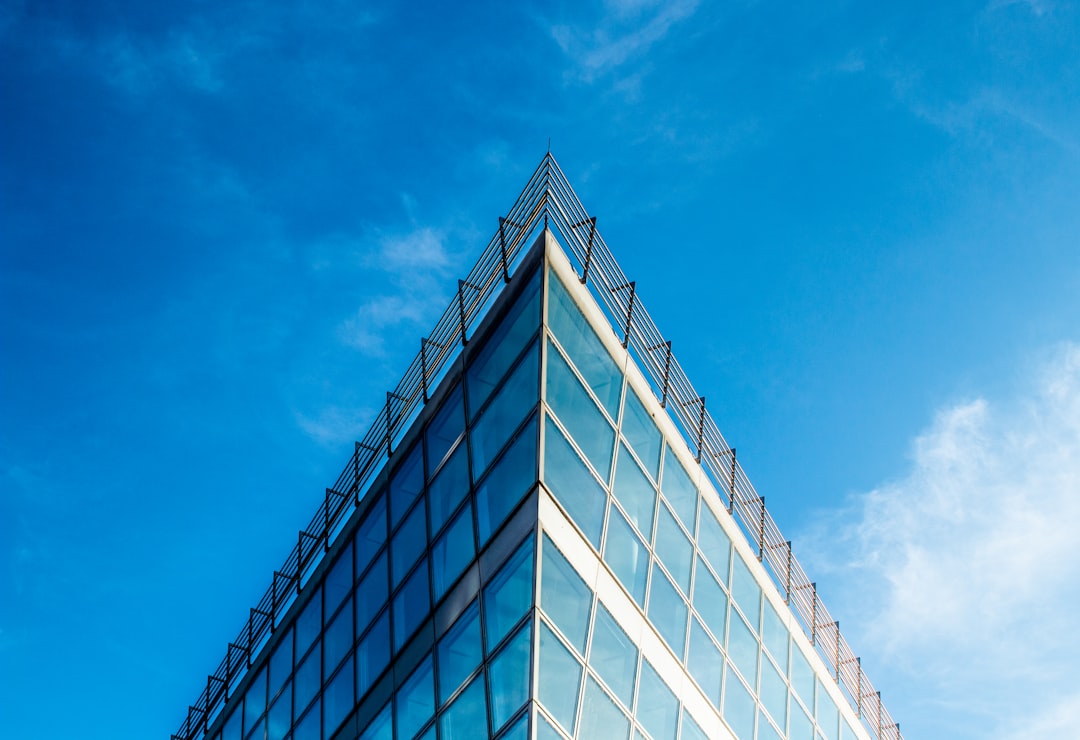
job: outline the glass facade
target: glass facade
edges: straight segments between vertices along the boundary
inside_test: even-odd
[[[493,315],[444,379],[271,639],[208,734],[214,740],[258,740],[542,738],[776,738],[842,740],[867,737],[855,719],[794,621],[660,405],[552,240],[542,238],[492,310]]]

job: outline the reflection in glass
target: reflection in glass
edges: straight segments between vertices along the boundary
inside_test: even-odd
[[[469,482],[467,445],[462,444],[457,448],[429,486],[428,498],[429,502],[430,530],[433,535],[439,531],[469,490]]]
[[[733,613],[729,629],[727,652],[729,657],[750,686],[756,685],[758,659],[759,653],[757,640],[742,618]]]
[[[839,729],[839,710],[827,692],[819,679],[818,680],[816,703],[816,716],[818,725],[823,733],[826,740],[837,740]]]
[[[600,339],[596,334],[555,274],[549,271],[549,281],[548,324],[553,332],[612,419],[617,418],[622,382],[621,373]]]
[[[357,740],[393,740],[393,725],[391,711],[391,705],[389,702],[359,735]]]
[[[680,740],[708,740],[706,734],[692,718],[688,712],[684,711],[682,716],[681,727],[681,731]]]
[[[614,701],[608,696],[590,675],[586,680],[584,695],[581,725],[576,736],[582,738],[603,738],[613,740],[623,740],[628,737],[630,726],[629,720]]]
[[[361,574],[379,549],[387,540],[386,498],[380,494],[376,502],[372,506],[364,520],[358,528],[355,540],[356,573]]]
[[[531,633],[531,623],[527,623],[511,639],[494,659],[489,668],[489,698],[492,714],[492,729],[497,732],[528,699],[530,671]]]
[[[388,585],[387,556],[385,550],[375,562],[358,586],[356,592],[356,624],[358,634],[364,630],[378,611],[382,609],[388,599]]]
[[[400,648],[428,615],[430,611],[430,602],[428,568],[428,562],[426,557],[407,579],[401,589],[394,598],[393,608],[394,642],[395,648]]]
[[[723,662],[720,650],[715,645],[697,619],[692,619],[691,624],[690,641],[688,653],[687,664],[689,671],[710,701],[719,709],[720,703]]]
[[[693,544],[676,522],[675,518],[666,505],[659,506],[656,537],[654,548],[657,555],[683,593],[689,595],[690,588],[691,570],[693,562]]]
[[[729,566],[731,543],[716,517],[708,506],[702,505],[702,511],[697,542],[699,548],[723,584],[727,585]]]
[[[546,398],[548,404],[580,447],[595,469],[604,480],[608,480],[613,452],[615,433],[609,422],[600,411],[558,350],[549,342],[547,348],[547,365]]]
[[[472,426],[470,435],[474,474],[481,475],[504,445],[521,421],[539,400],[539,344],[535,343],[511,374],[490,404]]]
[[[348,542],[339,555],[337,560],[325,577],[324,582],[325,606],[325,616],[329,617],[347,595],[351,593],[355,580],[353,576],[353,560],[352,543]]]
[[[296,714],[302,713],[321,686],[321,656],[317,642],[315,648],[301,666],[297,668],[294,680],[294,695]]]
[[[275,648],[269,662],[269,695],[272,700],[284,682],[292,674],[293,662],[292,648],[293,644],[291,626],[279,644]]]
[[[769,601],[765,598],[764,605],[762,631],[763,643],[779,666],[782,674],[787,675],[788,657],[789,633],[777,612]]]
[[[439,643],[437,650],[440,705],[444,703],[475,669],[481,663],[483,655],[480,621],[479,602],[475,600],[458,619]]]
[[[634,532],[631,526],[613,504],[609,508],[609,524],[602,558],[640,607],[644,607],[648,570],[648,552],[644,544]]]
[[[427,470],[433,472],[438,468],[453,445],[465,429],[463,391],[460,382],[448,395],[426,429],[425,438],[427,453]]]
[[[418,443],[409,450],[402,463],[398,466],[390,480],[389,493],[391,528],[393,528],[409,508],[412,503],[423,488],[424,478],[422,450],[422,445]]]
[[[309,711],[298,723],[292,734],[292,740],[320,740],[321,719],[319,699],[316,699]]]
[[[730,665],[724,687],[723,717],[734,732],[735,736],[741,738],[753,738],[756,709],[753,697],[739,679],[730,670]]]
[[[485,702],[484,677],[481,673],[472,682],[457,698],[439,719],[441,740],[485,740],[489,737],[488,732],[487,709]]]
[[[752,629],[757,632],[760,620],[762,591],[759,585],[740,555],[736,554],[733,564],[732,575],[732,596],[748,620]]]
[[[679,703],[674,694],[647,660],[642,660],[640,684],[637,707],[635,718],[655,740],[675,740],[678,729]]]
[[[789,729],[789,736],[790,740],[815,740],[815,735],[813,722],[802,707],[793,701],[791,704],[791,715]]]
[[[292,686],[291,681],[286,683],[279,696],[271,706],[267,716],[267,740],[283,740],[291,726],[292,722],[291,708],[292,704]]]
[[[510,446],[480,484],[476,491],[477,515],[480,545],[483,546],[498,527],[537,480],[537,438],[536,416],[524,426]]]
[[[466,505],[432,548],[433,582],[436,600],[441,598],[473,559],[475,552],[472,510],[471,505]]]
[[[782,675],[776,669],[770,661],[762,660],[759,694],[760,701],[776,723],[781,727],[786,727],[788,696],[787,686]]]
[[[652,540],[653,521],[657,495],[653,486],[632,457],[626,450],[625,446],[621,446],[617,462],[613,490],[614,495],[626,512],[629,518],[646,538]]]
[[[696,506],[698,497],[696,488],[689,474],[673,451],[671,447],[667,446],[664,461],[664,469],[662,474],[661,489],[674,511],[688,531],[694,532]]]
[[[790,673],[790,679],[792,687],[808,708],[814,708],[814,690],[815,682],[814,675],[809,662],[797,645],[793,645],[791,650],[792,658]]]
[[[328,738],[351,711],[355,704],[353,692],[354,686],[355,672],[351,656],[343,665],[341,669],[326,688],[323,695],[323,708],[326,734]]]
[[[391,565],[392,587],[396,587],[425,549],[427,533],[426,524],[426,511],[422,500],[409,514],[394,535],[391,545]]]
[[[628,386],[624,402],[624,410],[621,425],[622,434],[630,443],[654,481],[658,478],[660,455],[662,447],[662,436],[651,416],[633,389]]]
[[[604,606],[598,600],[596,615],[594,619],[593,632],[589,664],[623,704],[628,708],[632,706],[637,663],[637,647]]]
[[[682,660],[687,624],[688,607],[672,583],[654,561],[652,571],[648,611],[648,619],[652,622],[678,658]]]
[[[491,581],[484,591],[484,612],[486,627],[486,643],[489,651],[494,649],[505,635],[521,618],[532,604],[533,582],[533,542],[530,537],[507,562]]]
[[[244,699],[244,728],[252,728],[255,722],[265,710],[266,706],[266,670],[259,670],[246,691]]]
[[[295,632],[296,636],[295,655],[297,660],[301,659],[321,630],[322,626],[322,597],[320,588],[314,592],[296,621]]]
[[[546,534],[543,538],[542,553],[540,605],[568,640],[580,653],[584,655],[592,597],[590,589]]]
[[[395,701],[395,720],[396,734],[401,738],[413,738],[420,729],[434,713],[434,676],[431,657],[429,654],[407,679],[398,691]]]
[[[712,633],[717,642],[722,644],[725,638],[725,629],[727,610],[727,596],[701,560],[699,558],[694,586],[693,602],[694,608]]]
[[[353,620],[353,610],[351,601],[344,606],[324,633],[323,641],[324,657],[324,678],[334,671],[343,658],[345,654],[351,650],[354,641]]]
[[[538,698],[567,733],[572,733],[577,712],[578,694],[582,672],[582,668],[573,655],[544,623],[540,622],[540,645]]]
[[[599,550],[606,492],[549,417],[545,417],[545,444],[544,481],[555,497],[594,546]]]

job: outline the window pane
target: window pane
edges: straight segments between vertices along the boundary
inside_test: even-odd
[[[387,522],[385,497],[380,494],[379,498],[369,511],[364,521],[358,528],[355,540],[356,573],[361,575],[379,548],[387,541]]]
[[[585,738],[603,738],[613,740],[626,739],[629,735],[630,724],[628,718],[614,701],[607,695],[596,681],[591,676],[586,679],[581,724],[576,737]]]
[[[505,635],[521,618],[532,604],[533,584],[533,553],[532,540],[530,537],[508,561],[485,589],[484,600],[487,646],[488,650],[492,650]]]
[[[528,338],[535,334],[540,325],[539,274],[538,270],[529,279],[529,284],[510,310],[488,342],[472,362],[467,372],[467,379],[469,394],[470,416],[474,417],[505,373]]]
[[[318,698],[312,706],[310,710],[299,722],[292,735],[292,740],[320,740],[321,715]]]
[[[407,454],[392,476],[389,489],[389,505],[391,520],[391,529],[401,519],[422,489],[424,481],[422,450],[422,445],[417,443]]]
[[[473,681],[458,697],[439,719],[441,740],[485,740],[489,737],[488,733],[487,710],[485,698],[483,674],[479,674]]]
[[[332,673],[344,657],[347,652],[351,651],[354,640],[353,617],[353,610],[351,600],[338,614],[325,632],[323,640],[324,658],[324,677]]]
[[[469,491],[469,481],[467,445],[460,445],[454,452],[429,486],[430,531],[433,535],[439,531]]]
[[[462,387],[459,383],[447,396],[445,400],[426,429],[425,438],[427,453],[428,470],[433,472],[438,468],[453,445],[463,432],[465,427],[464,414],[464,403]]]
[[[525,416],[535,407],[539,399],[539,351],[537,342],[513,371],[490,404],[472,426],[471,435],[474,474],[479,475],[486,469]]]
[[[681,722],[681,731],[680,740],[708,740],[706,734],[684,709]]]
[[[800,649],[793,645],[792,650],[792,660],[790,676],[792,687],[808,708],[814,708],[814,675],[809,662]]]
[[[536,740],[563,740],[563,736],[557,731],[543,715],[537,714]]]
[[[690,531],[694,530],[695,511],[698,497],[696,488],[693,483],[690,476],[669,445],[666,451],[661,489],[684,526]]]
[[[731,545],[730,540],[713,513],[708,506],[703,505],[697,544],[702,553],[708,561],[723,584],[727,586]]]
[[[826,740],[837,740],[839,729],[839,710],[819,680],[816,701],[816,718]]]
[[[388,585],[387,556],[385,550],[375,562],[358,586],[356,593],[356,624],[358,633],[363,632],[374,616],[388,601]]]
[[[526,623],[524,627],[516,633],[489,666],[490,690],[490,704],[492,711],[492,729],[497,732],[528,699],[530,672],[531,635],[530,623]]]
[[[482,547],[537,480],[537,441],[536,416],[521,430],[517,437],[481,483],[476,492],[478,528]]]
[[[475,556],[473,521],[471,505],[466,505],[432,548],[433,581],[436,599],[441,598],[461,574]]]
[[[648,617],[677,656],[681,660],[684,653],[685,637],[687,626],[688,607],[672,583],[654,562],[652,570],[651,590],[649,598]]]
[[[296,648],[295,656],[297,660],[301,659],[321,630],[322,626],[322,606],[321,589],[315,591],[296,622]]]
[[[767,715],[761,711],[758,721],[758,731],[757,740],[784,740],[782,734],[778,732],[774,726],[769,723]]]
[[[582,655],[585,651],[585,644],[593,593],[545,533],[543,540],[540,600],[541,607],[569,641]]]
[[[259,670],[255,678],[250,685],[245,695],[244,702],[244,727],[249,731],[254,725],[256,721],[266,709],[266,670]]]
[[[293,667],[293,657],[292,653],[293,641],[292,629],[290,628],[281,641],[276,647],[271,657],[269,667],[269,695],[271,699],[277,695],[278,691],[286,679],[291,675]]]
[[[760,619],[761,609],[760,605],[762,592],[760,587],[740,555],[736,555],[733,566],[732,577],[732,595],[736,602],[747,618],[752,629],[757,632]]]
[[[424,504],[422,500],[409,514],[394,535],[391,545],[391,565],[392,587],[396,587],[411,568],[425,549],[427,532],[426,515]]]
[[[792,702],[791,717],[789,731],[789,736],[790,740],[815,740],[815,734],[812,720],[797,703]]]
[[[267,718],[267,740],[283,740],[292,724],[291,708],[292,704],[292,683],[288,681],[276,700],[271,706]]]
[[[355,581],[353,575],[353,559],[352,544],[350,541],[339,555],[338,559],[327,574],[324,581],[325,607],[325,616],[330,617],[345,597],[351,593]]]
[[[529,715],[525,714],[518,719],[511,728],[508,729],[500,738],[500,740],[529,740]]]
[[[608,530],[603,555],[604,560],[640,607],[644,607],[648,570],[648,552],[644,544],[634,532],[632,527],[623,517],[616,507],[610,505]]]
[[[676,522],[675,518],[666,505],[659,506],[655,547],[655,551],[677,585],[685,595],[690,593],[691,570],[693,562],[693,544]]]
[[[731,621],[727,647],[728,656],[742,674],[749,686],[756,686],[758,657],[759,653],[757,640],[749,628],[741,618],[733,613]]]
[[[651,541],[653,529],[653,520],[657,497],[656,490],[631,456],[626,450],[625,446],[621,446],[616,468],[613,492],[630,519],[644,536]]]
[[[357,740],[393,740],[393,726],[391,710],[392,708],[389,702],[360,734]]]
[[[592,641],[590,651],[589,663],[620,701],[627,707],[632,707],[638,653],[637,648],[626,633],[617,623],[602,603],[597,602],[597,609],[594,621]]]
[[[725,637],[725,627],[727,611],[727,596],[701,560],[699,559],[694,587],[693,602],[695,609],[718,643],[722,644]]]
[[[431,656],[429,655],[406,680],[399,690],[395,699],[395,719],[396,733],[399,738],[413,738],[420,729],[434,713],[434,676]]]
[[[711,702],[719,709],[720,702],[723,661],[720,650],[715,645],[697,619],[692,619],[691,624],[690,643],[688,652],[687,665],[689,671]]]
[[[724,697],[723,716],[738,738],[753,738],[756,709],[753,697],[737,677],[729,671],[724,688]]]
[[[772,656],[779,666],[782,674],[787,675],[788,658],[789,632],[770,602],[766,599],[764,603],[763,624],[762,628],[764,645]]]
[[[390,655],[390,634],[389,609],[386,609],[358,645],[356,653],[357,694],[358,700],[370,688],[389,663]]]
[[[774,720],[780,727],[786,727],[788,696],[786,681],[769,660],[762,660],[759,695],[761,702]]]
[[[394,639],[395,648],[400,648],[430,613],[430,602],[428,568],[428,561],[424,558],[419,566],[408,578],[394,599],[393,607]]]
[[[297,668],[294,681],[294,693],[296,713],[298,715],[304,711],[311,700],[321,687],[321,652],[318,648],[318,643],[303,664]]]
[[[594,546],[599,549],[602,526],[606,492],[552,421],[545,417],[545,444],[544,481],[560,503]]]
[[[547,402],[603,479],[608,480],[613,450],[615,433],[610,424],[590,397],[559,351],[548,343],[546,397]]]
[[[354,688],[355,671],[351,657],[345,663],[326,689],[323,696],[323,707],[326,737],[330,737],[338,726],[352,710],[355,704],[353,692]]]
[[[457,620],[440,642],[437,649],[440,704],[444,703],[463,683],[483,660],[483,649],[480,626],[479,602],[475,600]]]
[[[260,720],[251,725],[245,724],[245,728],[247,728],[246,740],[264,740],[265,728],[265,723],[261,718]]]
[[[655,740],[675,740],[678,727],[679,704],[674,694],[647,660],[642,660],[641,676],[636,719]]]
[[[577,712],[578,695],[582,671],[582,667],[570,652],[544,623],[540,621],[540,652],[538,697],[554,718],[568,733],[572,733]]]
[[[548,324],[610,416],[616,418],[619,404],[622,377],[614,361],[602,343],[557,277],[549,271],[549,289]]]
[[[621,430],[654,480],[658,478],[660,455],[662,447],[662,436],[653,419],[636,393],[628,386],[625,398]]]

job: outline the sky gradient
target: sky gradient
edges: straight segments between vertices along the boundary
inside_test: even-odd
[[[907,3],[897,9],[838,2],[808,4],[657,2],[454,4],[45,2],[0,1],[0,709],[10,737],[71,738],[118,738],[166,737],[177,727],[367,426],[550,143],[553,152],[647,307],[820,590],[907,738],[1064,737],[1080,726],[1076,616],[1080,604],[1080,232],[1080,10],[1074,2]]]

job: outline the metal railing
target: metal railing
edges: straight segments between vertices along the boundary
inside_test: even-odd
[[[543,226],[560,236],[581,268],[581,281],[587,285],[626,347],[633,355],[700,462],[727,497],[727,503],[768,570],[864,723],[880,739],[901,739],[898,723],[893,721],[832,618],[770,515],[707,411],[704,397],[698,395],[636,294],[636,284],[626,278],[552,155],[547,153],[465,279],[458,282],[457,292],[393,391],[387,393],[386,402],[362,441],[356,442],[352,456],[306,528],[299,531],[297,542],[234,642],[229,643],[224,657],[171,740],[191,740],[207,733],[258,654],[345,522],[429,397],[430,392],[467,343],[468,335],[511,277],[531,236]]]

